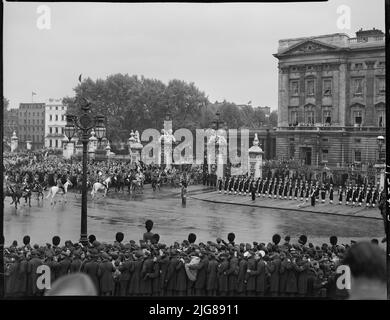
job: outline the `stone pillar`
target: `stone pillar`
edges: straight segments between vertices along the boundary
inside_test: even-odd
[[[288,126],[288,116],[289,94],[289,68],[287,67],[279,67],[279,86],[278,113],[278,127],[284,126],[284,127]]]
[[[90,160],[95,158],[95,153],[97,149],[98,144],[98,140],[95,135],[96,135],[94,130],[92,130],[91,135],[90,139],[89,137],[88,150]]]
[[[18,137],[16,136],[16,132],[14,131],[12,136],[11,139],[11,151],[12,153],[16,151],[18,147]]]
[[[249,166],[249,173],[251,176],[252,174],[255,179],[263,177],[262,176],[262,169],[263,155],[264,153],[260,147],[258,137],[256,132],[255,137],[253,142],[253,146],[248,150],[249,154],[248,164]]]

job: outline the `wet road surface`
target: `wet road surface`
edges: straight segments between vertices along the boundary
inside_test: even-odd
[[[197,234],[197,242],[215,241],[217,237],[226,238],[229,232],[236,233],[236,242],[252,243],[254,241],[268,243],[271,239],[273,234],[290,235],[295,243],[300,234],[306,234],[309,242],[318,245],[329,241],[329,236],[336,235],[340,238],[339,243],[350,243],[350,240],[359,240],[376,238],[381,240],[384,235],[382,221],[370,219],[329,215],[329,216],[312,213],[229,205],[212,203],[188,198],[186,208],[181,207],[180,190],[167,188],[154,192],[146,184],[144,194],[135,196],[110,192],[107,198],[99,198],[93,202],[88,194],[88,234],[94,234],[99,241],[110,242],[114,241],[116,232],[120,231],[125,234],[125,241],[141,239],[145,231],[144,224],[147,219],[152,219],[154,223],[153,232],[160,234],[160,242],[169,244],[186,239],[190,232]],[[49,199],[39,203],[33,198],[31,208],[22,204],[16,211],[9,197],[4,200],[4,230],[6,247],[16,239],[20,245],[25,234],[30,235],[32,243],[44,244],[51,241],[53,235],[60,235],[62,242],[66,240],[78,241],[80,233],[81,195],[69,192],[66,203],[58,202],[53,207]]]

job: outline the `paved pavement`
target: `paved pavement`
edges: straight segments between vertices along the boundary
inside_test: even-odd
[[[197,236],[197,242],[215,241],[218,236],[226,239],[228,232],[235,232],[237,242],[269,242],[273,234],[290,235],[295,243],[301,234],[306,234],[311,242],[318,245],[329,241],[329,235],[338,235],[340,243],[348,243],[352,240],[369,240],[373,238],[383,239],[383,224],[382,220],[338,215],[320,214],[302,211],[304,209],[286,210],[280,207],[279,200],[272,203],[272,209],[246,205],[251,203],[250,197],[238,198],[220,195],[202,186],[190,186],[186,208],[181,206],[180,189],[164,187],[160,191],[152,192],[150,185],[145,185],[144,194],[135,196],[110,192],[107,197],[94,200],[88,194],[88,233],[96,235],[99,240],[112,242],[116,232],[121,231],[125,233],[125,241],[141,239],[145,230],[144,226],[146,219],[152,219],[154,223],[153,231],[160,234],[162,243],[171,243],[187,239],[189,233],[194,232]],[[39,203],[33,198],[31,208],[23,204],[17,210],[10,205],[11,199],[6,197],[4,204],[4,228],[6,245],[10,245],[14,239],[20,243],[24,235],[30,234],[32,243],[49,243],[54,235],[60,235],[62,240],[78,240],[80,232],[81,195],[69,193],[67,203],[58,201],[55,206],[51,206],[49,199]],[[234,205],[227,201],[240,200],[245,205]],[[263,204],[260,200],[256,200],[255,205]],[[194,197],[208,200],[198,200]],[[226,201],[218,204],[216,201]]]
[[[287,210],[332,215],[338,215],[382,220],[379,210],[376,208],[366,208],[362,203],[362,207],[356,206],[339,205],[338,202],[329,205],[329,200],[326,200],[325,205],[318,201],[315,206],[311,206],[310,201],[306,203],[298,200],[270,199],[267,197],[256,197],[255,201],[252,200],[250,195],[232,195],[221,193],[221,194],[213,188],[201,186],[191,186],[189,192],[189,196],[194,199],[216,203],[237,205],[244,206],[264,208]]]

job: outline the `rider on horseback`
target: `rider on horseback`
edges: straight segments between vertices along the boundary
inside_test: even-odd
[[[61,189],[62,189],[63,193],[65,194],[66,192],[63,184],[61,178],[58,178],[57,181],[57,187]]]

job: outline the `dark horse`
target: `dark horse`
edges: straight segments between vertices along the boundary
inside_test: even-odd
[[[115,174],[112,179],[112,182],[116,192],[124,191],[125,181],[125,180],[122,175],[122,174],[118,173],[120,174]]]
[[[31,191],[37,193],[37,200],[40,201],[40,195],[42,200],[43,200],[44,196],[43,191],[46,190],[46,186],[42,185],[38,182],[34,182],[36,183],[33,183]]]
[[[15,184],[14,186],[8,185],[3,188],[3,201],[6,199],[4,198],[8,196],[12,198],[12,201],[10,205],[15,204],[15,209],[17,209],[17,205],[20,204],[20,198],[22,197],[23,193],[20,187],[21,186],[19,186]]]
[[[28,200],[28,204],[30,208],[31,206],[31,199],[33,186],[32,183],[25,182],[22,188],[22,196],[25,200],[26,205]]]

